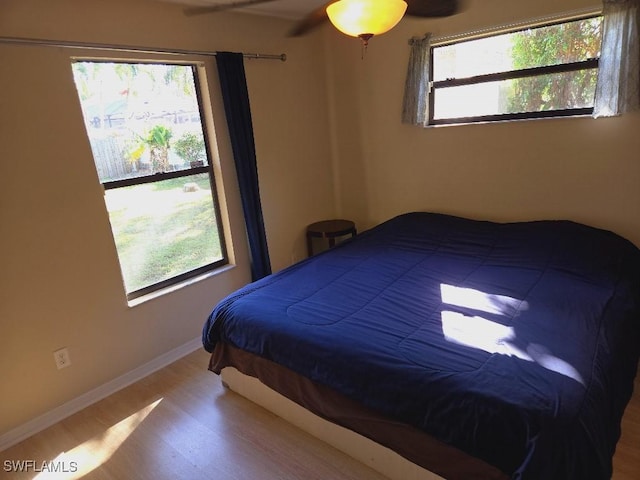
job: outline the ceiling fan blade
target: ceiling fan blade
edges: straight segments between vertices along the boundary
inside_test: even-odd
[[[328,21],[328,17],[326,13],[326,8],[337,0],[333,0],[315,9],[310,13],[308,14],[289,31],[288,36],[293,37],[301,36],[309,32],[318,27],[327,21]]]
[[[445,17],[453,15],[459,12],[461,8],[460,1],[456,0],[405,0],[407,3],[407,8],[406,15],[418,17]]]
[[[214,4],[205,6],[189,7],[183,9],[184,14],[188,16],[192,16],[229,10],[239,8],[251,6],[259,4],[271,2],[276,0],[241,0],[233,2]]]

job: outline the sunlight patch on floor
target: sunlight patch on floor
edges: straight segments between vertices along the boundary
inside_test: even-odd
[[[54,459],[47,463],[49,471],[40,471],[32,480],[68,480],[79,479],[95,470],[108,461],[111,457],[145,419],[161,402],[161,398],[112,426],[105,432],[86,441],[67,452],[63,452]]]

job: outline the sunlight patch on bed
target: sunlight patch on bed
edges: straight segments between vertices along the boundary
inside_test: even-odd
[[[103,433],[86,441],[69,451],[63,452],[47,464],[51,466],[50,471],[42,471],[32,480],[59,479],[70,480],[84,477],[108,461],[112,456],[162,400],[161,398],[112,426]]]
[[[544,346],[529,342],[524,349],[517,346],[523,342],[516,342],[517,333],[514,327],[505,325],[479,316],[469,316],[458,312],[443,310],[441,316],[443,333],[447,341],[458,344],[482,350],[489,353],[513,356],[523,360],[537,363],[545,369],[559,373],[576,381],[585,386],[584,380],[578,371],[570,364],[554,355]],[[464,288],[446,284],[441,284],[441,292],[442,302],[449,305],[471,309],[490,314],[514,317],[521,311],[527,310],[529,306],[526,301],[502,295],[492,294],[469,288]]]
[[[440,288],[442,301],[447,304],[477,310],[488,313],[512,316],[516,314],[520,311],[528,309],[528,302],[504,295],[490,294],[474,289],[455,286],[447,284],[441,284]]]
[[[585,382],[579,372],[569,363],[555,356],[544,346],[530,342],[524,350],[516,346],[516,334],[514,328],[477,316],[468,316],[452,311],[442,311],[441,315],[443,332],[446,340],[458,344],[479,349],[492,354],[498,354],[514,356],[523,360],[537,363],[545,369],[559,373],[576,381],[584,386]]]
[[[508,355],[514,355],[527,360],[532,360],[526,354],[523,356],[522,352],[517,349],[510,348],[509,340],[515,340],[515,332],[513,328],[478,316],[471,317],[452,311],[442,311],[442,327],[446,340],[455,343],[479,349],[489,353],[498,353]]]

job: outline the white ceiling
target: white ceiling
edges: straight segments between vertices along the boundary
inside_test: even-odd
[[[234,10],[241,12],[273,16],[297,20],[302,18],[315,9],[327,3],[327,0],[275,0],[249,7],[235,8]],[[186,6],[200,6],[224,4],[232,4],[243,0],[161,0],[166,2],[183,4]],[[217,13],[208,13],[205,15],[214,15]]]

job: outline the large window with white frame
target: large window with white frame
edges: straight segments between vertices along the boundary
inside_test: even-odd
[[[86,60],[72,62],[72,69],[98,177],[102,187],[128,299],[133,299],[211,270],[228,263],[222,227],[213,166],[200,90],[199,67],[195,64]]]
[[[595,16],[517,30],[466,40],[432,46],[430,66],[431,89],[429,111],[429,124],[436,125],[592,114],[593,109],[601,40],[602,17]]]

